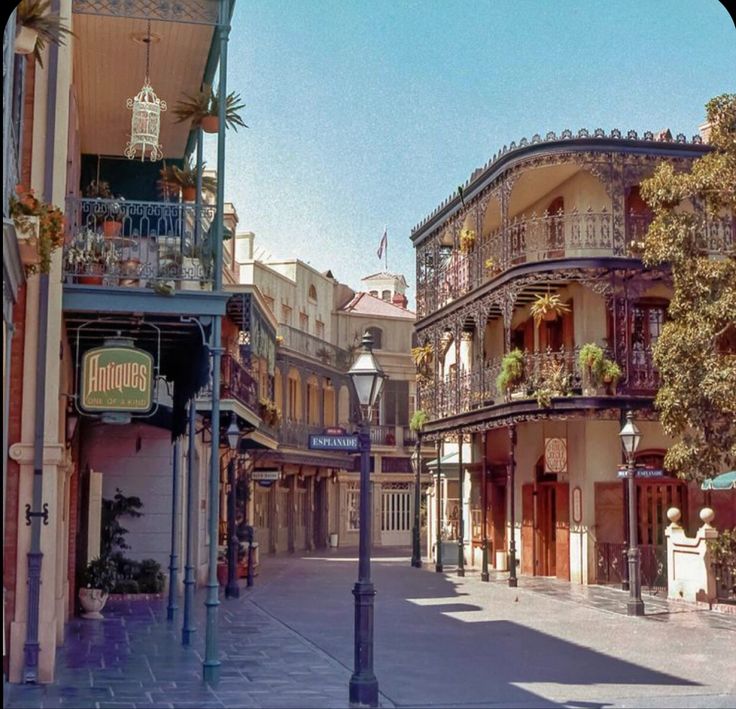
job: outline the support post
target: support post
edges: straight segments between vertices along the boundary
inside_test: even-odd
[[[464,436],[462,433],[458,435],[458,494],[459,498],[458,513],[458,564],[457,575],[463,578],[465,574],[464,563],[464,481],[463,458],[463,446]]]
[[[196,630],[192,618],[195,585],[194,568],[192,559],[196,530],[194,526],[194,521],[197,515],[197,494],[195,486],[194,474],[196,407],[194,396],[189,403],[188,451],[187,458],[187,496],[186,529],[185,571],[184,588],[184,605],[182,631],[182,645],[190,645],[193,634]]]
[[[436,536],[435,565],[435,571],[439,573],[443,572],[442,553],[442,526],[441,503],[441,451],[442,453],[441,438],[436,441],[437,463],[436,481],[435,490],[436,516]]]
[[[489,581],[488,558],[487,516],[487,461],[486,457],[487,445],[487,430],[483,430],[481,439],[482,443],[481,495],[482,505],[482,554],[481,577],[481,581]]]
[[[239,546],[239,540],[236,533],[236,525],[235,521],[236,511],[236,488],[235,455],[232,454],[228,463],[228,496],[227,500],[228,506],[227,510],[228,562],[228,577],[225,589],[225,598],[238,598],[240,594],[237,578],[237,570]]]
[[[371,531],[372,524],[370,482],[370,444],[369,421],[364,417],[360,429],[360,493],[359,568],[358,579],[353,590],[355,602],[354,671],[349,683],[349,702],[352,707],[378,707],[378,683],[373,670],[373,636],[374,602],[375,591],[370,575]]]
[[[415,452],[414,456],[416,461],[414,499],[414,508],[412,538],[412,556],[411,563],[412,567],[418,568],[422,568],[420,541],[420,496],[421,474],[421,434],[418,430],[416,434],[417,438],[415,445]]]
[[[515,496],[514,492],[515,482],[515,450],[517,439],[516,430],[516,426],[513,422],[509,425],[510,453],[507,482],[509,503],[509,574],[508,583],[509,587],[517,587],[518,583],[516,573],[516,553],[515,530]]]
[[[173,621],[177,610],[178,562],[177,546],[179,539],[178,513],[179,509],[179,473],[180,441],[178,437],[173,444],[172,477],[172,507],[171,530],[171,542],[169,572],[169,587],[167,613],[167,620]]]
[[[630,595],[627,604],[627,615],[636,616],[642,616],[645,612],[644,606],[641,596],[640,559],[639,553],[636,507],[635,472],[634,457],[632,453],[628,458],[628,467],[627,472],[629,504],[629,533],[630,545],[628,553]]]

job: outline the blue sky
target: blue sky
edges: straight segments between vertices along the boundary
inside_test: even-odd
[[[229,46],[228,83],[247,102],[244,117],[249,128],[227,133],[226,199],[235,203],[240,217],[239,229],[255,231],[257,243],[277,258],[298,257],[321,270],[331,269],[338,280],[358,288],[360,277],[383,268],[375,253],[384,227],[388,226],[389,269],[405,273],[414,300],[414,257],[409,235],[412,228],[504,144],[551,130],[587,128],[657,130],[667,127],[691,137],[703,121],[705,101],[717,94],[736,91],[736,30],[724,7],[715,0],[560,1],[524,0],[295,0],[237,0]],[[213,138],[206,146],[210,165],[215,163]]]

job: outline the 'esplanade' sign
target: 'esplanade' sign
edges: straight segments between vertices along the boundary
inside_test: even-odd
[[[87,411],[111,411],[144,412],[150,410],[152,403],[153,358],[150,353],[130,347],[114,347],[98,347],[88,351],[82,357],[81,395],[80,400],[81,408]]]

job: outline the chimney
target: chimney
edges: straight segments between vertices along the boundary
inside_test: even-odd
[[[402,308],[402,309],[406,309],[408,304],[408,300],[405,295],[399,293],[395,293],[392,298],[392,304]]]

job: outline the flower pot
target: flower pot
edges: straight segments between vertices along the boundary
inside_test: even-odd
[[[20,25],[16,34],[14,50],[16,54],[29,54],[33,52],[35,48],[38,35],[36,30]]]
[[[91,263],[86,266],[85,271],[77,276],[77,283],[85,285],[103,285],[104,270],[103,265],[99,263]]]
[[[217,569],[217,577],[219,585],[223,587],[227,585],[228,577],[228,567],[226,562],[218,562]]]
[[[207,115],[202,118],[200,123],[203,131],[207,133],[213,134],[219,132],[219,116],[215,115]]]
[[[555,321],[558,317],[558,313],[553,310],[552,310],[545,312],[543,318],[544,320],[550,322]]]
[[[111,220],[107,220],[103,222],[103,233],[105,237],[118,237],[122,229],[122,222],[118,221]]]
[[[82,617],[90,619],[102,619],[103,617],[100,611],[103,609],[108,598],[108,593],[99,589],[79,588],[79,599],[83,609]]]
[[[197,193],[196,186],[186,186],[188,187],[183,187],[181,191],[182,195],[182,199],[185,201],[190,202],[196,201]]]
[[[130,258],[120,262],[120,276],[119,285],[124,286],[138,286],[140,282],[139,278],[141,265],[141,261],[137,258]]]

